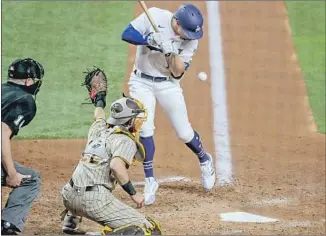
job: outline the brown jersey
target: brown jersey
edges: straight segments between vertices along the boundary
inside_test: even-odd
[[[105,119],[97,119],[89,129],[87,145],[78,164],[73,173],[72,178],[76,186],[83,187],[97,185],[103,185],[112,191],[116,185],[116,181],[112,171],[110,169],[109,165],[112,158],[120,158],[125,162],[127,166],[131,165],[137,151],[137,144],[128,136],[121,133],[116,133],[117,127],[107,129]]]
[[[74,216],[82,216],[94,221],[102,225],[106,225],[114,229],[126,225],[131,224],[141,226],[152,227],[151,223],[140,213],[136,210],[115,198],[112,192],[116,184],[116,180],[110,168],[110,161],[114,158],[121,158],[129,166],[134,159],[138,147],[138,152],[143,156],[144,152],[140,151],[141,147],[133,137],[129,133],[120,131],[118,127],[107,128],[105,119],[97,119],[89,129],[87,144],[81,158],[72,175],[72,180],[63,187],[62,192],[63,202],[65,207],[72,214],[65,216],[65,222],[70,222]],[[89,189],[88,185],[97,187]]]

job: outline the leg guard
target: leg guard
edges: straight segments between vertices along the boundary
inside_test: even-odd
[[[106,226],[102,229],[102,235],[151,235],[147,233],[146,230],[139,226],[133,225],[126,225],[121,227],[120,227],[113,230],[110,227]]]
[[[151,233],[150,235],[163,235],[162,230],[160,224],[154,221],[154,220],[147,216],[146,219],[151,223],[153,227],[150,229],[149,229]]]
[[[85,232],[78,229],[79,223],[81,223],[82,219],[82,217],[77,216],[73,214],[69,211],[68,210],[64,210],[61,214],[63,222],[62,227],[62,232],[65,234],[78,235],[83,234],[81,235],[85,234]]]
[[[163,235],[162,232],[160,225],[150,218],[148,217],[145,218],[151,223],[152,227],[148,228],[138,226],[134,225],[127,225],[114,229],[114,230],[109,227],[110,226],[105,226],[102,230],[102,235]]]

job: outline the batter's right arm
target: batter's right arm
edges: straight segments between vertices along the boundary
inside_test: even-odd
[[[170,71],[173,77],[173,78],[178,79],[182,78],[183,75],[186,69],[186,67],[185,63],[178,55],[174,54],[168,54],[170,55],[165,55],[169,68]]]
[[[172,50],[168,50],[174,46],[169,46],[174,44],[170,42],[166,42],[166,50],[163,46],[163,51],[167,50],[168,54],[165,55],[169,66],[169,69],[172,75],[175,79],[181,79],[183,76],[186,70],[189,68],[191,60],[195,53],[197,49],[198,45],[198,40],[193,40],[189,41],[185,44],[183,49],[180,54],[171,53]]]
[[[162,43],[162,37],[161,33],[151,32],[151,25],[145,13],[143,13],[135,19],[126,27],[121,36],[122,40],[134,45],[152,46],[153,47],[159,48],[161,43]],[[153,11],[155,11],[155,8],[150,8],[149,10],[153,15]]]

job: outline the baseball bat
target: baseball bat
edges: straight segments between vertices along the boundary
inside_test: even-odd
[[[141,6],[142,7],[150,22],[155,31],[155,32],[159,32],[158,28],[149,12],[147,7],[144,1],[138,1]]]

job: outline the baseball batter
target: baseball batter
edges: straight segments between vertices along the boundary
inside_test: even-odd
[[[148,119],[144,123],[140,134],[142,143],[146,151],[146,157],[143,163],[145,175],[145,184],[144,193],[146,205],[154,203],[156,191],[158,190],[158,184],[154,177],[153,168],[153,161],[155,150],[155,146],[153,138],[154,132],[154,123],[156,100],[161,105],[172,124],[180,140],[185,143],[190,150],[197,155],[200,164],[202,184],[206,190],[210,190],[215,184],[215,173],[213,165],[212,156],[204,150],[199,134],[193,129],[189,121],[182,88],[180,86],[180,82],[185,72],[189,67],[198,45],[198,41],[203,35],[203,18],[199,9],[195,6],[191,4],[186,4],[179,7],[174,14],[169,11],[157,8],[150,8],[149,11],[160,32],[155,32],[148,19],[145,13],[141,14],[128,25],[122,34],[122,39],[130,44],[137,45],[137,49],[134,69],[131,75],[129,83],[129,91],[131,96],[143,102],[144,106],[148,111]]]
[[[106,90],[106,77],[103,71],[97,68],[87,74],[85,81],[85,85],[89,88],[92,101],[96,107],[94,113],[95,121],[89,129],[87,144],[80,160],[73,173],[71,178],[62,190],[63,203],[68,211],[63,222],[63,232],[69,234],[73,234],[77,233],[78,217],[85,217],[98,223],[104,226],[102,234],[110,234],[129,235],[138,234],[142,235],[149,234],[161,234],[160,227],[151,219],[144,216],[135,209],[118,200],[112,193],[117,183],[128,193],[133,201],[137,204],[137,208],[141,208],[144,202],[144,198],[142,194],[136,192],[130,180],[127,170],[136,158],[141,161],[144,159],[144,148],[138,140],[137,135],[142,124],[146,117],[146,111],[140,102],[132,98],[124,97],[114,102],[111,106],[111,114],[106,122],[104,113]]]

